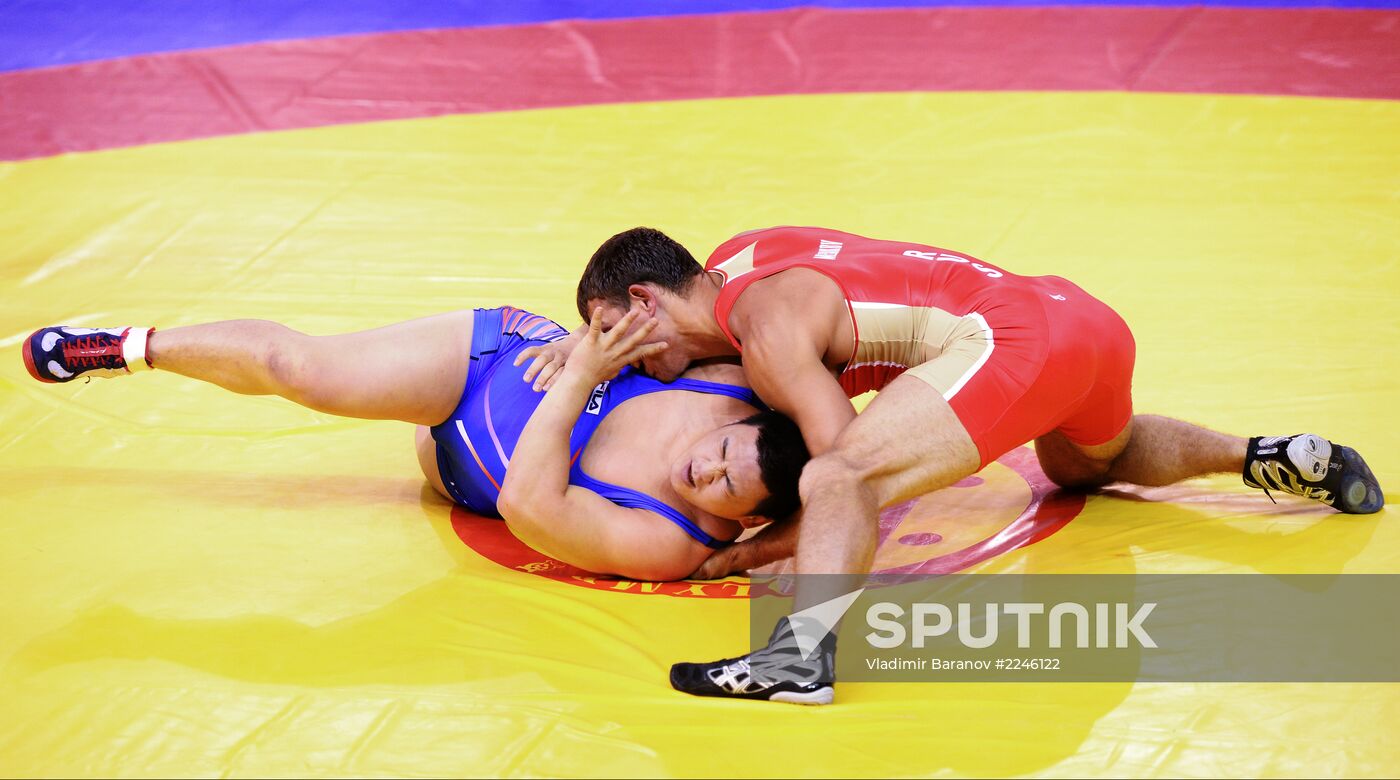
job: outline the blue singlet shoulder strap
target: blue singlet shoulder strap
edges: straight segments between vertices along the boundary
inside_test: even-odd
[[[744,402],[760,410],[768,411],[768,408],[750,388],[703,380],[680,378],[667,384],[643,375],[637,375],[644,383],[630,397],[668,390],[680,390],[727,396]]]
[[[651,511],[664,517],[679,527],[695,540],[712,549],[722,549],[731,543],[715,539],[684,515],[661,501],[635,490],[595,480],[577,468],[573,472],[571,483],[587,489],[620,506]]]
[[[607,401],[602,406],[602,413],[591,418],[586,428],[575,427],[575,435],[582,439],[575,446],[584,447],[602,419],[614,408],[627,400],[656,392],[680,390],[732,397],[763,411],[768,409],[750,388],[702,380],[681,378],[669,383],[662,382],[628,367],[607,387]],[[676,509],[653,497],[631,489],[597,480],[584,473],[581,462],[576,461],[570,471],[570,483],[585,488],[620,506],[647,510],[658,514],[672,522],[697,541],[713,549],[720,549],[731,544],[717,540]]]

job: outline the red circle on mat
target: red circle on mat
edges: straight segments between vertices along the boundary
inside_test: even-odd
[[[538,553],[515,538],[501,520],[487,518],[454,506],[451,516],[452,527],[459,538],[476,553],[508,569],[576,586],[621,593],[707,598],[747,598],[751,593],[747,578],[735,577],[714,581],[642,582],[593,574]],[[1043,474],[1032,451],[1019,447],[996,461],[1021,477],[1030,488],[1030,501],[1018,516],[986,538],[956,550],[942,549],[941,540],[927,543],[928,559],[878,571],[885,574],[945,574],[960,571],[1000,554],[1042,540],[1060,529],[1084,509],[1084,494],[1061,491]],[[880,520],[881,545],[898,544],[900,538],[892,533],[923,498],[885,509]],[[948,489],[981,489],[984,483],[980,478],[970,478]]]

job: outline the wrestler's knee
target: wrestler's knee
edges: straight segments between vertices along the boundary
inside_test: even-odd
[[[816,492],[826,490],[836,490],[863,493],[869,492],[870,488],[861,465],[849,456],[837,451],[833,451],[812,459],[804,468],[799,481],[799,494],[805,505]]]
[[[311,337],[278,326],[282,331],[268,331],[262,343],[262,361],[268,376],[278,394],[305,406],[313,408],[322,408],[333,402],[322,372],[315,368]]]
[[[1107,484],[1112,461],[1100,461],[1092,460],[1076,453],[1044,447],[1037,441],[1036,451],[1042,471],[1052,482],[1061,487],[1072,488],[1084,488],[1097,487]]]
[[[1094,445],[1079,445],[1074,443],[1061,431],[1053,431],[1036,439],[1034,443],[1035,451],[1043,472],[1053,482],[1062,487],[1079,488],[1090,488],[1103,486],[1115,480],[1112,475],[1115,464],[1124,453],[1133,437],[1134,426],[1131,418],[1116,437],[1106,442]]]
[[[1068,469],[1045,469],[1047,477],[1058,486],[1066,488],[1089,488],[1100,487],[1108,483],[1108,463],[1101,467],[1089,467],[1076,470]]]

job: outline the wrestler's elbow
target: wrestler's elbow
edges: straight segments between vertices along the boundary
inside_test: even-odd
[[[497,510],[509,529],[518,537],[525,538],[531,537],[539,526],[537,519],[543,514],[543,509],[528,490],[524,490],[507,480],[503,485],[496,503]]]
[[[523,497],[518,487],[507,477],[502,486],[496,501],[497,512],[505,519],[508,525],[512,522],[512,518],[517,517],[523,512]]]
[[[698,566],[689,558],[680,559],[672,557],[649,556],[648,559],[628,561],[615,566],[617,575],[630,580],[661,582],[686,579]]]
[[[508,517],[507,513],[519,516],[535,516],[552,511],[557,511],[563,502],[562,490],[550,488],[548,481],[541,479],[537,470],[516,467],[508,469],[502,481],[496,507],[503,517]]]
[[[513,536],[533,550],[549,558],[590,571],[598,571],[585,560],[580,560],[576,547],[566,538],[559,536],[556,517],[510,505],[502,506],[498,504],[498,510],[508,529]]]
[[[645,544],[626,543],[606,552],[609,560],[608,572],[631,580],[660,582],[685,579],[692,574],[708,554],[708,549],[697,554],[694,543],[687,539],[684,544],[673,545],[657,539],[651,539]]]

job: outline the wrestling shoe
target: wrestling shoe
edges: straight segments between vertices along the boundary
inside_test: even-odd
[[[1334,444],[1312,433],[1283,437],[1253,437],[1249,441],[1243,474],[1244,483],[1251,487],[1279,491],[1314,499],[1345,513],[1364,514],[1377,512],[1384,506],[1385,500],[1380,485],[1361,456],[1351,448]]]
[[[104,378],[123,375],[151,368],[146,357],[146,343],[154,328],[144,329],[131,327],[102,329],[59,326],[40,329],[28,337],[22,348],[24,363],[31,376],[40,382],[51,383],[67,382],[82,376]]]
[[[830,704],[834,698],[835,636],[827,633],[808,659],[804,659],[787,617],[777,624],[765,647],[744,656],[707,663],[677,663],[671,667],[670,682],[675,690],[698,696],[761,700],[811,705]]]

